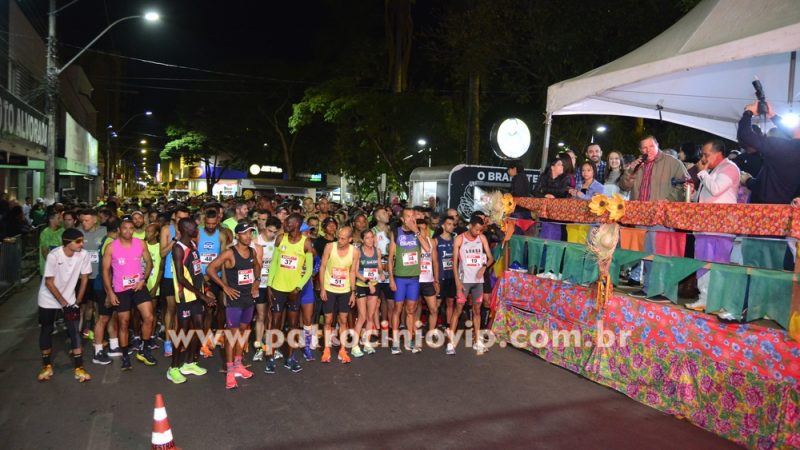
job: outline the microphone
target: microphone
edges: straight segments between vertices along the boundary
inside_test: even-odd
[[[633,171],[634,174],[642,167],[643,163],[647,161],[648,159],[648,155],[646,154],[642,154],[637,165],[636,166]]]
[[[690,178],[682,179],[672,178],[671,181],[671,185],[674,186],[682,185],[687,183],[691,183],[693,180]]]

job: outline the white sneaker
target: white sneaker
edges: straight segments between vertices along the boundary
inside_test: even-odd
[[[258,348],[252,359],[254,361],[262,361],[263,359],[264,354],[262,349],[260,348]]]
[[[698,300],[698,301],[691,303],[685,305],[686,308],[695,311],[705,311],[706,307],[706,301],[704,300]]]
[[[456,352],[455,349],[454,345],[452,343],[448,343],[446,347],[446,355],[455,355]]]
[[[284,358],[283,357],[282,353],[278,350],[276,350],[275,349],[274,354],[273,358],[276,360]]]
[[[721,312],[717,314],[719,318],[725,320],[734,321],[738,320],[737,318],[733,316],[730,312],[724,311]]]

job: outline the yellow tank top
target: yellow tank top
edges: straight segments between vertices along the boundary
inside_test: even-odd
[[[333,242],[329,260],[327,260],[326,269],[324,280],[324,289],[333,293],[346,293],[351,290],[350,279],[350,272],[353,262],[353,245],[349,245],[345,257],[339,256],[338,244]]]
[[[288,235],[284,235],[281,241],[274,250],[273,258],[279,258],[279,264],[278,269],[274,275],[272,282],[272,288],[282,292],[293,292],[298,286],[302,277],[302,270],[305,264],[305,243],[306,237],[302,235],[298,242],[294,244],[290,243]]]

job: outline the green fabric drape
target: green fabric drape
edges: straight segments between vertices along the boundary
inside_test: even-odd
[[[509,264],[510,265],[516,262],[521,265],[525,264],[524,252],[525,250],[526,241],[524,237],[515,235],[510,239],[509,244],[510,247]]]
[[[596,256],[590,252],[587,251],[585,256],[582,274],[580,283],[583,284],[592,283],[598,280],[599,274],[599,268],[598,268]],[[618,277],[618,271],[617,274]]]
[[[577,244],[568,243],[566,246],[564,256],[563,263],[562,280],[569,281],[575,283],[582,283],[583,281],[584,260],[587,252],[585,246]]]
[[[742,238],[742,251],[743,265],[765,269],[782,270],[787,244],[785,240],[781,239],[749,238]]]
[[[546,241],[546,247],[544,269],[545,272],[551,272],[555,274],[561,274],[561,266],[566,246],[566,242],[556,241]]]
[[[722,309],[730,313],[737,319],[741,319],[747,291],[748,276],[746,267],[736,266],[729,266],[717,264],[711,264],[706,312],[711,313],[716,312]]]
[[[528,262],[528,271],[531,273],[535,273],[543,267],[542,260],[545,242],[541,239],[535,238],[527,238]]]
[[[790,313],[793,274],[788,272],[780,272],[754,269],[751,274],[746,321],[752,321],[767,317],[775,321],[785,329],[788,328]]]
[[[637,263],[642,259],[648,255],[648,253],[617,248],[613,256],[610,268],[610,273],[613,285],[619,285],[619,275],[622,267]]]
[[[648,276],[649,285],[647,293],[648,297],[652,297],[660,294],[670,299],[673,303],[677,303],[678,297],[678,284],[685,278],[705,265],[704,262],[686,258],[654,256],[652,267]]]

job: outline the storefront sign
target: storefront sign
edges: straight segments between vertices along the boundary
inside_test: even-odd
[[[44,115],[35,109],[24,103],[4,88],[0,88],[0,132],[5,136],[12,136],[31,143],[41,147],[47,147],[48,131],[47,121]]]
[[[491,191],[498,190],[509,191],[511,179],[508,175],[507,169],[502,167],[478,166],[458,165],[451,172],[449,178],[448,208],[456,208],[463,217],[469,217],[475,210],[484,209],[488,200],[487,196]],[[532,189],[538,181],[540,170],[525,169],[525,173]]]
[[[66,122],[65,159],[73,165],[72,171],[76,173],[80,173],[88,175],[98,175],[98,142],[90,133],[74,120],[70,114],[66,113]]]

